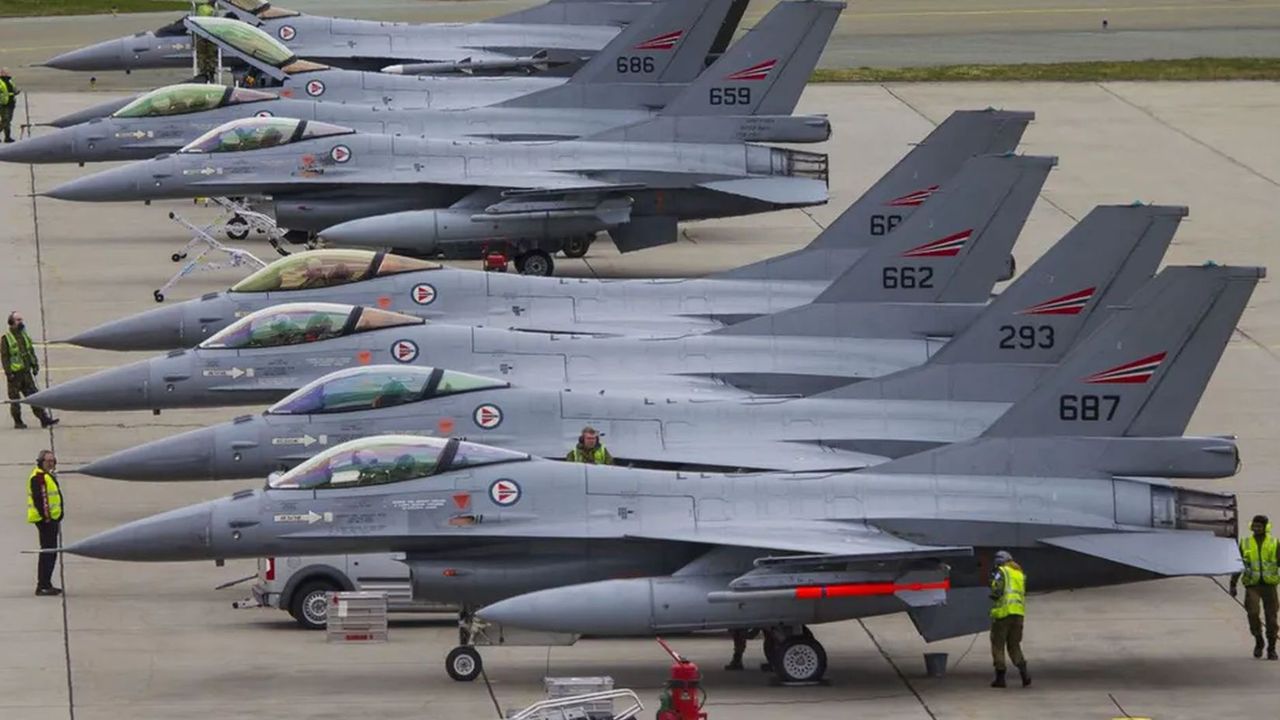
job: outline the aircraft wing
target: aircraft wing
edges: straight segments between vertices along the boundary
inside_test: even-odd
[[[801,555],[778,558],[767,554],[756,563],[775,566],[790,563],[812,564],[818,560],[847,563],[949,556],[971,553],[971,548],[958,546],[924,546],[904,540],[868,524],[815,520],[792,520],[776,522],[754,520],[748,521],[699,521],[692,529],[655,526],[653,533],[628,533],[628,537],[675,541],[796,553]]]
[[[619,462],[630,460],[657,462],[679,466],[736,470],[774,470],[800,472],[815,471],[842,471],[859,469],[888,461],[886,457],[844,450],[809,443],[777,441],[734,445],[714,443],[681,445],[666,443],[656,457],[620,457]]]

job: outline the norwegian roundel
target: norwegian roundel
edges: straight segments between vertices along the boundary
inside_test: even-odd
[[[391,354],[394,360],[401,363],[411,363],[418,357],[419,351],[418,346],[411,340],[403,339],[395,342],[391,347]]]
[[[345,163],[351,159],[352,154],[350,148],[344,145],[336,145],[331,150],[329,154],[331,159],[336,163]]]
[[[322,95],[325,91],[325,86],[323,82],[319,80],[311,80],[306,83],[305,88],[307,94],[314,97]]]
[[[278,35],[280,39],[286,42],[293,40],[296,36],[296,30],[293,26],[287,25],[282,25],[278,30]]]
[[[416,285],[412,288],[411,295],[413,302],[419,305],[430,305],[436,298],[437,292],[431,284],[421,283]]]
[[[476,425],[483,429],[493,429],[499,426],[503,419],[502,412],[498,406],[486,403],[479,406],[473,411],[473,419]]]
[[[512,506],[518,502],[521,496],[521,489],[519,485],[516,481],[509,479],[498,479],[491,484],[489,488],[489,496],[493,503],[502,507],[508,507]]]
[[[273,117],[273,112],[266,110],[262,110],[255,113],[255,117],[263,118],[268,117]]]

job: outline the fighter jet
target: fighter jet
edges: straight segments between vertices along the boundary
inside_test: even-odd
[[[530,276],[461,270],[382,252],[331,249],[302,252],[279,259],[229,289],[101,325],[74,336],[67,342],[86,347],[114,350],[166,350],[193,347],[242,316],[281,302],[327,301],[378,307],[454,323],[569,331],[597,321],[600,330],[614,331],[624,316],[627,334],[705,331],[809,302],[868,251],[932,197],[949,198],[953,187],[968,182],[986,183],[988,178],[974,174],[956,175],[965,160],[975,155],[1008,153],[1016,147],[1032,113],[987,110],[954,112],[804,248],[763,262],[699,278],[680,280],[550,280]],[[930,224],[950,224],[937,215]],[[930,235],[920,235],[918,244],[929,241]],[[1000,279],[1012,277],[1012,266]],[[977,218],[985,226],[992,218]],[[573,325],[560,325],[567,317]]]
[[[343,102],[384,109],[391,107],[453,109],[487,106],[505,101],[519,107],[567,107],[572,106],[642,110],[665,106],[679,89],[665,84],[689,84],[706,66],[706,58],[733,0],[697,0],[693,2],[660,3],[647,6],[645,12],[567,80],[563,77],[409,77],[382,73],[345,70],[302,59],[270,35],[249,24],[223,18],[189,16],[184,21],[193,32],[220,47],[224,59],[239,59],[251,67],[255,83],[280,85],[279,93],[287,98]],[[124,98],[52,120],[51,125],[62,127],[109,115],[137,98]],[[600,86],[588,92],[583,86]],[[727,84],[737,93],[737,84]]]
[[[101,458],[80,468],[82,473],[127,480],[183,481],[259,477],[291,467],[321,451],[353,439],[384,434],[460,435],[470,440],[554,459],[573,446],[584,423],[604,433],[614,459],[630,466],[690,470],[840,470],[862,467],[940,444],[971,439],[1035,386],[1077,341],[1103,320],[1111,307],[1125,303],[1153,275],[1186,209],[1177,207],[1113,206],[1097,208],[1034,264],[943,350],[922,366],[805,398],[739,400],[681,395],[660,385],[636,389],[524,384],[447,369],[404,365],[359,366],[323,376],[260,414],[158,440]],[[1153,284],[1149,291],[1176,297],[1181,287]],[[1184,428],[1174,425],[1165,434],[1180,435]],[[938,372],[947,372],[947,382],[935,382]]]
[[[179,351],[64,383],[29,397],[34,405],[66,409],[147,409],[273,401],[330,371],[357,364],[416,363],[539,382],[582,382],[603,380],[615,386],[658,380],[671,386],[710,389],[731,386],[735,393],[808,393],[918,365],[981,312],[1056,158],[1008,155],[975,157],[965,163],[987,182],[960,184],[946,201],[933,201],[877,245],[809,305],[697,335],[660,338],[590,337],[429,323],[420,318],[375,308],[322,303],[280,305],[247,315],[189,351]],[[947,227],[931,226],[932,211],[952,205],[960,211],[946,213]],[[913,224],[929,239],[920,245]]]
[[[707,79],[693,88],[681,83],[684,91],[673,99],[667,112],[663,108],[623,109],[495,106],[457,110],[400,109],[356,103],[323,102],[308,98],[286,98],[265,90],[192,83],[164,87],[145,94],[107,116],[0,147],[0,161],[35,163],[90,162],[145,159],[176,151],[226,121],[257,116],[286,117],[340,124],[358,131],[404,136],[454,137],[507,141],[558,141],[588,136],[659,117],[668,118],[671,140],[697,141],[729,118],[753,116],[734,140],[744,142],[822,142],[830,137],[830,123],[825,116],[791,117],[796,105],[841,10],[840,6],[790,2],[780,4],[704,73]],[[785,81],[773,88],[756,87],[757,102],[743,105],[711,104],[709,93],[719,77],[756,63],[766,54],[788,71]],[[691,35],[676,52],[703,56],[712,38],[695,23]],[[596,83],[587,71],[580,82]]]
[[[1214,346],[1225,344],[1260,275],[1260,268],[1168,268],[1191,305],[1122,308],[1099,330],[1113,339],[1103,354],[1073,355],[1062,365],[1064,384],[1044,384],[978,437],[852,473],[711,475],[562,463],[455,439],[385,436],[337,446],[254,490],[145,518],[68,545],[62,552],[120,561],[184,561],[297,554],[383,551],[404,553],[417,595],[461,604],[465,636],[445,661],[450,675],[462,681],[478,677],[482,659],[470,643],[511,627],[571,634],[610,635],[757,627],[768,631],[771,666],[786,681],[821,679],[827,654],[809,625],[905,610],[927,640],[978,632],[987,626],[989,559],[997,549],[1010,549],[1029,569],[1028,592],[1102,586],[1171,576],[1228,574],[1239,571],[1236,503],[1233,495],[1194,490],[1122,472],[1131,460],[1147,464],[1165,450],[1140,435],[1165,422],[1167,412],[1189,413],[1199,399],[1186,396],[1183,379],[1202,388],[1213,368],[1212,353],[1182,351],[1187,336],[1208,336]],[[1174,439],[1175,448],[1201,447],[1200,455],[1213,458],[1217,440]],[[1135,440],[1096,437],[1115,427],[1137,431]]]
[[[474,23],[396,23],[309,15],[255,0],[223,0],[218,3],[225,16],[257,26],[301,56],[346,68],[375,70],[394,64],[408,65],[401,72],[536,72],[551,66],[575,66],[601,49],[626,25],[650,9],[647,2],[590,2],[555,0],[533,8]],[[192,46],[188,31],[180,20],[157,30],[111,40],[61,54],[45,62],[46,66],[73,71],[102,71],[191,67]],[[715,52],[722,52],[748,3],[742,0],[724,22],[724,40]]]

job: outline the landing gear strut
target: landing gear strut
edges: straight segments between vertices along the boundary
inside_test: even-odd
[[[461,682],[470,682],[475,680],[483,670],[483,663],[479,653],[472,644],[473,638],[471,613],[466,609],[459,611],[459,645],[451,650],[446,657],[445,664],[446,673],[454,680]]]

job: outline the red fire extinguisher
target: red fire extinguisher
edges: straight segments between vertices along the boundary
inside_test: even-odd
[[[677,654],[661,638],[657,638],[658,643],[673,659],[669,677],[660,696],[660,705],[656,715],[657,720],[704,720],[709,716],[702,709],[706,700],[706,693],[700,684],[701,676],[697,665]]]

